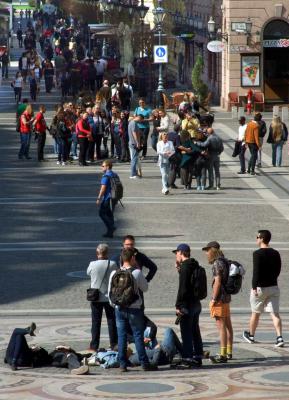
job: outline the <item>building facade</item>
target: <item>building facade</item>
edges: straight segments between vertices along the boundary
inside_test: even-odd
[[[222,0],[163,0],[162,5],[166,11],[166,16],[164,22],[164,29],[167,36],[167,41],[169,48],[169,57],[168,70],[175,76],[178,83],[183,84],[189,88],[191,87],[191,77],[192,71],[196,58],[200,54],[204,61],[203,80],[205,81],[213,95],[215,102],[219,102],[221,94],[221,55],[207,50],[207,44],[209,40],[207,25],[209,18],[213,15],[217,22],[221,24],[222,19],[221,8]]]
[[[244,96],[251,90],[255,92],[263,92],[266,104],[289,103],[289,1],[255,0],[254,2],[250,1],[223,0],[222,15],[222,31],[228,33],[225,49],[222,55],[222,80],[221,103],[223,107],[228,108],[228,93],[234,92]]]

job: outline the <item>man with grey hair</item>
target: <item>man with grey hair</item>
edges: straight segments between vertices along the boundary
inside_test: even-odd
[[[115,321],[115,316],[113,307],[109,304],[108,295],[108,285],[110,274],[117,269],[116,263],[108,258],[108,254],[109,248],[107,244],[101,242],[96,249],[96,254],[97,260],[90,262],[86,273],[91,277],[91,288],[95,289],[99,289],[99,297],[97,301],[91,301],[91,314],[92,320],[91,335],[90,350],[97,351],[99,347],[101,324],[103,309],[105,310],[107,320],[111,350],[117,345],[117,333]]]

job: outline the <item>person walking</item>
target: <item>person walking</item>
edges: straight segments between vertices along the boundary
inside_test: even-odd
[[[21,101],[23,85],[23,79],[20,71],[19,70],[16,74],[15,79],[11,84],[14,90],[15,100],[17,104]]]
[[[194,258],[191,258],[191,251],[189,246],[183,243],[177,246],[177,247],[173,252],[176,258],[176,268],[179,274],[179,284],[176,302],[176,314],[180,321],[180,327],[183,347],[182,352],[183,364],[190,367],[195,366],[199,367],[202,365],[203,351],[203,344],[199,324],[199,318],[201,311],[201,301],[193,296],[193,291],[192,282],[194,270],[200,266]]]
[[[108,296],[108,284],[111,273],[117,269],[116,263],[108,258],[108,251],[109,249],[107,244],[99,244],[96,249],[96,254],[97,260],[90,263],[87,269],[87,274],[91,279],[91,288],[99,290],[99,296],[97,300],[91,302],[91,316],[92,320],[91,335],[90,349],[97,351],[99,348],[101,325],[103,309],[105,310],[107,321],[111,350],[113,350],[117,344],[117,333],[114,309],[109,303]]]
[[[40,105],[39,110],[35,117],[34,124],[35,131],[37,138],[37,150],[38,160],[39,162],[44,161],[44,148],[46,140],[46,133],[47,125],[44,116],[46,109],[44,105]]]
[[[276,166],[281,167],[282,163],[282,152],[284,143],[287,141],[288,137],[288,130],[286,125],[282,122],[280,117],[278,116],[274,116],[269,128],[269,133],[267,141],[268,144],[269,142],[272,146],[272,166]]]
[[[18,156],[19,159],[23,159],[23,156],[28,160],[32,158],[29,156],[29,152],[31,137],[33,118],[33,111],[32,107],[29,103],[25,110],[22,114],[20,118],[20,132],[21,146],[19,151]]]
[[[278,280],[281,270],[281,260],[280,253],[276,250],[270,247],[271,233],[269,230],[259,230],[256,238],[259,249],[253,253],[253,267],[252,288],[250,296],[250,303],[252,312],[248,331],[243,331],[243,337],[248,343],[253,344],[255,343],[255,333],[259,323],[260,315],[264,312],[270,312],[277,338],[276,339],[275,347],[284,347],[284,341],[282,335],[282,323],[279,312],[280,292],[278,285]]]
[[[2,64],[2,79],[8,79],[8,72],[10,60],[9,55],[7,50],[6,49],[0,58],[0,60]]]
[[[212,288],[212,296],[210,304],[210,311],[211,317],[215,319],[220,338],[220,353],[215,356],[209,357],[213,363],[226,363],[228,359],[232,359],[233,330],[230,313],[230,307],[231,295],[226,293],[225,287],[228,277],[228,269],[229,267],[228,262],[220,248],[220,244],[213,240],[201,249],[206,252],[208,261],[212,266],[213,279]]]
[[[171,156],[175,153],[174,145],[173,142],[169,141],[168,138],[168,133],[164,131],[161,135],[161,139],[157,144],[157,153],[159,157],[158,160],[158,166],[159,166],[162,178],[162,194],[167,195],[169,194],[169,186],[168,179],[170,167],[169,158]]]
[[[255,120],[256,116],[253,121],[252,119],[247,125],[245,132],[245,141],[246,145],[249,149],[251,155],[248,166],[248,170],[247,172],[254,176],[256,175],[255,170],[257,160],[258,152],[261,146],[259,139],[259,125],[257,121]]]
[[[241,116],[239,120],[239,124],[238,137],[237,139],[240,144],[241,144],[239,156],[240,166],[240,171],[237,173],[240,174],[246,174],[245,154],[246,150],[245,137],[245,133],[247,126],[246,122],[246,118],[243,116]]]
[[[134,115],[141,115],[143,116],[143,120],[137,124],[141,135],[143,147],[142,154],[142,159],[146,158],[147,152],[147,145],[150,128],[150,121],[153,119],[151,118],[152,110],[148,107],[146,106],[145,101],[142,97],[139,101],[139,105],[135,110]]]
[[[128,127],[129,147],[131,162],[131,174],[130,178],[135,179],[139,178],[137,171],[138,164],[139,158],[139,151],[141,148],[141,144],[140,131],[139,131],[137,123],[141,121],[143,117],[139,115],[134,117],[129,121]]]
[[[260,148],[258,149],[257,162],[257,167],[260,168],[262,167],[262,151],[263,141],[265,136],[267,132],[267,128],[266,123],[262,118],[262,114],[259,112],[257,113],[255,113],[255,117],[254,117],[257,122],[259,126],[259,138]]]
[[[113,233],[116,229],[115,227],[113,211],[111,195],[111,189],[112,191],[111,185],[110,178],[116,174],[112,170],[112,162],[109,160],[104,160],[101,166],[103,174],[101,181],[101,187],[97,198],[96,203],[99,207],[99,215],[106,227],[108,231],[102,237],[109,238],[113,238]]]

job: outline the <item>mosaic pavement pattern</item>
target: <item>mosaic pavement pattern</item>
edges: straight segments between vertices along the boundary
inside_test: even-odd
[[[145,373],[138,368],[132,369],[126,374],[120,374],[117,369],[105,370],[99,367],[92,367],[88,376],[71,376],[66,369],[47,368],[23,369],[13,372],[3,362],[4,351],[13,328],[27,326],[31,319],[24,318],[2,318],[0,340],[1,359],[0,364],[0,400],[48,400],[67,399],[72,400],[95,399],[168,399],[173,400],[204,399],[232,399],[236,400],[245,399],[289,399],[289,347],[275,349],[274,345],[275,337],[270,319],[264,316],[256,336],[258,343],[254,345],[248,344],[242,340],[242,330],[247,327],[248,317],[243,315],[234,315],[233,320],[235,338],[234,353],[234,359],[223,366],[211,364],[209,360],[204,360],[203,368],[187,370],[173,370],[168,367],[161,367],[158,371]],[[36,338],[29,338],[29,343],[34,343],[51,350],[57,345],[62,344],[69,345],[79,351],[88,348],[90,333],[90,322],[89,318],[42,317],[34,319],[38,326]],[[201,326],[205,349],[214,354],[218,348],[216,331],[214,322],[206,315],[201,317]],[[152,317],[159,327],[158,336],[161,340],[165,327],[173,325],[174,317],[159,317]],[[289,319],[287,315],[283,320],[285,341],[289,343]],[[105,346],[108,342],[107,329],[104,324],[101,345]]]

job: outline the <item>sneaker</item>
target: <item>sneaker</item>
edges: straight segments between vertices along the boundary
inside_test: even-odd
[[[71,370],[71,374],[74,375],[85,375],[89,373],[89,367],[87,365],[83,365],[79,367]]]
[[[217,192],[219,190],[221,190],[221,188],[222,187],[218,186],[216,188]]]
[[[59,161],[58,160],[56,164],[59,165],[62,163]]]
[[[248,331],[243,331],[243,337],[248,343],[253,344],[255,343],[254,336],[250,335],[250,332]]]
[[[251,173],[252,177],[253,176],[257,175],[253,170]]]
[[[12,363],[11,368],[12,371],[16,371],[18,369],[16,364],[14,363]]]
[[[213,186],[208,186],[204,189],[207,190],[213,190],[214,189]]]
[[[142,370],[145,371],[154,371],[158,370],[158,366],[153,364],[144,364],[146,365],[142,365]]]
[[[164,195],[168,195],[169,194],[169,190],[166,190],[164,193]]]
[[[227,356],[223,356],[218,354],[214,356],[210,356],[210,361],[215,364],[220,363],[227,363],[228,359],[227,360]]]
[[[73,160],[78,160],[78,156],[73,156],[73,158],[72,156]]]
[[[263,167],[262,166],[261,163],[258,163],[257,166],[259,168]]]
[[[33,321],[28,328],[27,327],[29,335],[32,336],[36,336],[34,332],[35,332],[36,328],[36,325]]]
[[[227,353],[227,358],[228,360],[232,360],[233,356],[232,358],[232,353]]]
[[[177,188],[179,187],[174,184],[173,183],[170,187],[173,189],[179,189]]]
[[[201,186],[197,186],[196,190],[199,191],[201,190]]]
[[[136,175],[134,176],[130,176],[130,179],[139,179],[140,177]]]
[[[276,339],[275,347],[283,347],[284,345],[284,341],[282,337],[283,336],[278,336]]]
[[[128,371],[127,367],[119,367],[119,372],[122,373],[127,373]]]
[[[238,171],[237,174],[246,174],[246,171]]]
[[[204,191],[205,189],[205,187],[203,186],[201,186],[201,191]]]
[[[66,162],[62,162],[61,166],[62,164],[62,166],[66,166]]]

